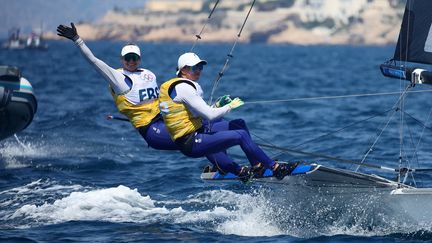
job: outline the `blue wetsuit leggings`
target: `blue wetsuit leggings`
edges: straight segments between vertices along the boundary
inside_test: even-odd
[[[160,118],[152,122],[148,127],[144,127],[138,128],[138,130],[141,135],[145,140],[147,143],[149,147],[160,150],[179,150],[179,148],[172,140],[168,132],[164,123],[163,119]]]
[[[220,171],[225,173],[230,172],[236,174],[240,173],[241,167],[228,156],[226,150],[231,147],[239,145],[246,155],[249,161],[252,166],[262,163],[266,168],[270,168],[274,166],[275,162],[265,154],[263,150],[256,145],[252,140],[245,122],[241,119],[239,119],[228,121],[221,119],[216,121],[212,121],[211,124],[204,124],[204,132],[197,132],[192,142],[191,150],[184,154],[191,157],[199,157],[206,156],[213,165],[217,167]]]
[[[240,145],[252,166],[262,162],[266,168],[270,168],[274,166],[275,162],[266,155],[252,140],[250,136],[249,131],[244,120],[240,119],[229,121],[221,119],[216,121],[212,121],[211,125],[207,123],[204,124],[204,132],[197,133],[193,139],[191,150],[187,152],[181,151],[187,156],[196,158],[206,156],[208,160],[222,172],[226,173],[229,172],[236,174],[240,173],[241,167],[230,158],[227,154],[226,149],[238,145]],[[162,119],[158,119],[145,128],[138,128],[139,132],[146,141],[150,147],[160,150],[180,150],[180,148],[172,141],[168,132]]]

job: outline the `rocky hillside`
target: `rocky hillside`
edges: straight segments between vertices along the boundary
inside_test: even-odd
[[[396,42],[404,8],[404,0],[257,0],[240,40],[244,42],[253,42],[311,44],[367,44],[380,45]],[[92,23],[80,23],[77,27],[81,36],[87,40],[104,39],[116,39],[128,41],[169,41],[190,42],[195,40],[195,35],[199,33],[208,19],[210,11],[216,1],[212,0],[148,0],[143,9],[121,10],[111,10],[100,19]],[[202,35],[202,42],[231,42],[235,39],[250,6],[251,0],[221,0]]]

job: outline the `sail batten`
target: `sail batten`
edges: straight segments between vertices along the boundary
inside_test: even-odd
[[[399,36],[393,59],[398,61],[429,64],[432,64],[432,0],[407,0],[406,6]]]

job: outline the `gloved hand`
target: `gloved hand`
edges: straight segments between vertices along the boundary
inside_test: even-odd
[[[79,36],[75,27],[73,23],[71,23],[71,27],[63,25],[59,25],[57,28],[57,33],[58,35],[69,39],[73,41],[76,41],[79,37]]]
[[[230,103],[232,100],[229,95],[225,95],[220,97],[216,100],[215,105],[215,107],[220,108],[218,107],[222,107]]]
[[[244,103],[241,99],[237,97],[238,98],[233,99],[228,105],[231,109],[234,109],[239,107],[243,105]]]

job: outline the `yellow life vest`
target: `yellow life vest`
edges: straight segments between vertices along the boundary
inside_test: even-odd
[[[185,79],[178,78],[174,78],[160,85],[160,96],[159,98],[160,104],[159,104],[161,113],[168,131],[170,134],[172,139],[174,140],[190,133],[194,132],[202,126],[202,119],[199,117],[194,117],[187,107],[182,103],[175,103],[170,96],[170,92],[174,89],[176,84],[183,83],[188,83],[196,89],[195,85],[191,82]]]
[[[144,126],[149,125],[153,118],[157,116],[160,113],[159,108],[159,103],[157,99],[149,103],[142,104],[138,105],[133,104],[127,100],[124,95],[116,95],[111,88],[111,93],[119,112],[126,116],[131,122],[134,127],[137,128]]]
[[[126,116],[131,122],[134,127],[137,128],[151,124],[152,119],[156,117],[160,113],[159,109],[158,90],[157,84],[155,79],[147,80],[145,73],[137,73],[141,75],[133,75],[133,78],[126,75],[124,69],[117,69],[127,76],[132,80],[132,86],[130,91],[124,94],[115,94],[112,88],[110,87],[111,94],[120,113]],[[134,98],[137,99],[137,97],[143,97],[135,104],[129,101]]]

